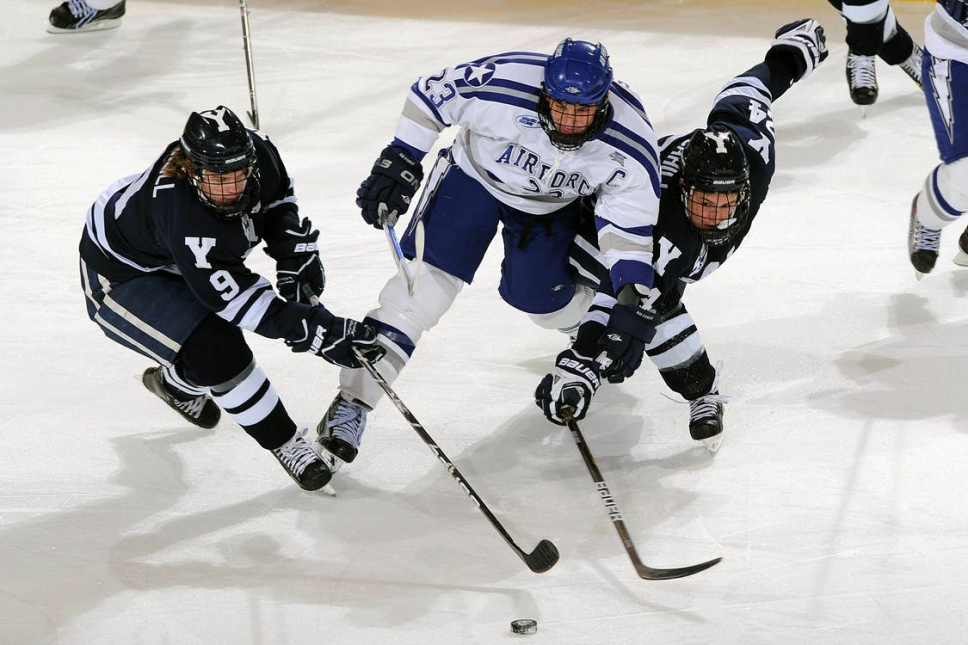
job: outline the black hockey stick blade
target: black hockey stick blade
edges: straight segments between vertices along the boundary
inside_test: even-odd
[[[537,573],[542,573],[551,569],[558,561],[560,556],[557,547],[550,541],[546,539],[542,539],[531,553],[527,554],[522,554],[522,559],[532,572]]]
[[[640,562],[633,563],[640,578],[651,581],[660,580],[666,580],[686,577],[703,571],[719,563],[722,559],[721,556],[705,562],[685,567],[665,569],[648,567]]]
[[[606,507],[608,514],[639,577],[646,580],[665,580],[686,577],[708,569],[722,560],[718,557],[702,563],[680,568],[653,568],[646,565],[640,559],[624,522],[623,516],[604,479],[573,415],[574,409],[566,406],[562,411],[565,422],[570,431],[600,496]]]

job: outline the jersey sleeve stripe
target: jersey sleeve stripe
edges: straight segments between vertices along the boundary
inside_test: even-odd
[[[255,284],[233,298],[218,315],[232,324],[253,332],[264,317],[270,304],[277,298],[268,281],[260,276]]]

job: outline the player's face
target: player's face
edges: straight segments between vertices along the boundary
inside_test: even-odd
[[[600,105],[584,105],[568,103],[549,98],[550,113],[556,130],[565,135],[580,134],[586,131],[592,123]]]
[[[685,209],[693,225],[702,230],[714,229],[734,216],[739,199],[739,191],[725,193],[705,192],[694,189],[685,193]]]
[[[212,203],[219,206],[231,205],[238,201],[245,191],[247,181],[251,173],[251,168],[236,171],[223,173],[216,173],[204,171],[198,185]]]

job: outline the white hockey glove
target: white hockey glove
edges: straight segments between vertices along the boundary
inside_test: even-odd
[[[572,416],[575,420],[581,420],[585,415],[590,405],[591,399],[601,382],[597,364],[590,358],[579,355],[570,349],[562,352],[557,356],[555,368],[542,379],[535,392],[535,401],[550,421],[558,425],[565,425],[562,409],[569,407],[573,409]]]
[[[828,52],[823,27],[816,21],[812,19],[802,19],[782,26],[775,32],[775,40],[771,42],[770,52],[787,52],[794,55],[798,68],[798,74],[796,80],[802,80],[808,77],[813,70],[828,57]]]

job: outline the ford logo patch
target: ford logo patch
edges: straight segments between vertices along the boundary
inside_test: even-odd
[[[526,128],[539,128],[541,127],[539,119],[537,117],[530,115],[521,115],[516,118],[517,123]]]

